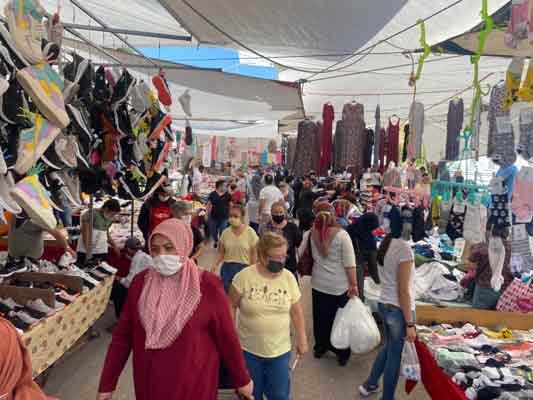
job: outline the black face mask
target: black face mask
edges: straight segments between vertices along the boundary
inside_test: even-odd
[[[268,271],[272,273],[279,273],[284,267],[284,263],[282,262],[271,260],[268,261],[267,267]]]
[[[277,224],[278,224],[282,223],[285,219],[285,215],[272,215],[272,221]]]

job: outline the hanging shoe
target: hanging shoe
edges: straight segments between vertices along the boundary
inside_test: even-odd
[[[67,167],[74,168],[78,166],[77,158],[77,154],[79,151],[75,135],[67,135],[61,132],[57,137],[54,142],[55,150],[60,159]]]
[[[15,183],[13,178],[11,172],[4,175],[0,175],[0,202],[4,209],[14,214],[20,214],[22,211],[22,209],[11,195],[11,190],[15,187]]]
[[[92,168],[87,168],[83,166],[77,167],[77,171],[79,178],[82,192],[90,195],[94,195],[103,188],[104,181],[107,180],[106,173],[102,168],[90,167]]]
[[[12,196],[32,220],[40,226],[48,230],[52,230],[56,228],[57,223],[50,202],[48,193],[44,189],[35,175],[31,175],[18,182],[10,192]]]
[[[119,80],[121,76],[119,70],[110,66],[105,66],[105,75],[110,88],[113,93],[115,87]]]
[[[60,49],[63,42],[64,32],[64,28],[60,20],[60,15],[57,11],[53,16],[46,18],[44,25],[46,32],[48,41],[56,44]]]
[[[118,104],[126,101],[132,89],[135,84],[136,80],[128,71],[126,68],[123,72],[119,80],[114,87],[113,92],[111,99],[111,104]]]
[[[17,173],[21,175],[25,174],[35,164],[58,135],[60,131],[57,127],[45,119],[42,115],[34,113],[27,112],[28,119],[32,121],[34,127],[20,131],[17,161],[14,168]]]
[[[140,186],[140,181],[133,176],[132,172],[128,171],[124,174],[118,174],[119,188],[118,193],[121,198],[125,200],[137,200],[142,201],[144,198],[144,193]]]
[[[85,109],[81,107],[77,107],[72,104],[69,104],[66,106],[66,110],[70,118],[71,122],[68,128],[71,134],[75,134],[78,138],[82,153],[88,155],[90,152],[90,148],[91,144],[94,140],[94,136],[91,132],[88,125],[88,120],[89,116]]]
[[[0,23],[0,42],[1,46],[7,50],[10,57],[9,58],[12,62],[12,67],[17,67],[13,69],[19,70],[24,68],[30,66],[30,64],[18,50],[17,46],[16,46],[10,33],[3,24]],[[5,53],[1,52],[5,55]]]
[[[152,157],[152,167],[151,169],[157,173],[161,173],[165,168],[165,163],[166,165],[168,155],[172,147],[172,142],[164,141],[166,142],[159,141],[157,147],[154,151]]]
[[[190,124],[189,120],[186,120],[185,137],[185,143],[187,146],[191,146],[193,143],[193,139],[192,128]]]
[[[133,130],[131,121],[130,116],[128,112],[126,103],[122,103],[117,105],[114,110],[114,114],[116,126],[118,131],[123,135],[127,137],[133,137]]]
[[[178,99],[179,102],[184,112],[188,117],[192,117],[191,106],[191,97],[189,93],[189,92],[188,88]]]
[[[62,190],[67,198],[74,206],[78,207],[82,207],[82,202],[80,198],[80,179],[78,175],[75,170],[64,169],[59,171],[51,173],[50,176],[60,181],[62,185]]]
[[[24,105],[24,92],[21,86],[17,80],[13,79],[9,81],[9,86],[6,91],[2,97],[1,103],[0,118],[4,121],[10,124],[17,125],[21,123],[24,118],[21,116]]]
[[[95,83],[93,93],[95,100],[103,102],[108,100],[111,95],[110,89],[107,82],[105,74],[105,66],[101,66],[96,70],[95,77]]]
[[[4,113],[3,110],[3,97],[4,95],[8,90],[10,86],[8,81],[4,78],[0,77],[0,119],[8,123],[14,124],[15,122],[10,120]]]
[[[36,104],[38,108],[48,120],[61,129],[66,128],[70,121],[68,115],[65,110],[65,106],[62,93],[64,86],[58,74],[48,65],[42,65],[28,67],[17,73],[17,79],[21,85],[31,97]]]
[[[27,61],[32,64],[37,64],[45,62],[41,47],[41,42],[44,31],[42,20],[47,13],[38,0],[9,0],[4,8],[4,14],[6,18],[13,43]]]
[[[166,127],[171,124],[173,118],[169,115],[165,114],[159,110],[156,114],[152,116],[150,131],[149,139],[158,139],[165,128]]]
[[[45,164],[45,165],[51,169],[56,170],[60,170],[66,167],[66,166],[63,162],[59,156],[56,151],[56,147],[54,145],[50,145],[41,157],[41,159]]]
[[[163,70],[160,70],[160,72],[152,78],[152,82],[156,89],[158,93],[158,98],[162,105],[169,108],[172,104],[172,99],[170,90],[167,82],[165,78],[165,74]]]
[[[42,45],[41,45],[44,58],[45,58],[47,63],[50,64],[56,64],[60,56],[61,48],[55,43],[43,38],[42,41]]]
[[[3,175],[7,173],[8,169],[6,162],[4,158],[3,152],[1,146],[0,149],[0,174]]]
[[[48,193],[51,206],[56,210],[60,212],[65,211],[58,205],[62,204],[62,199],[61,182],[55,179],[49,178],[47,173],[41,173],[38,177],[39,181],[43,186]]]
[[[142,200],[145,200],[150,198],[160,186],[164,185],[168,181],[168,177],[164,174],[153,172],[146,182],[145,189],[143,193]]]
[[[134,147],[135,139],[132,137],[123,137],[120,141],[119,161],[124,167],[128,167],[131,165],[136,163],[134,151]]]
[[[89,60],[84,59],[76,54],[75,53],[71,56],[73,57],[73,61],[65,66],[63,72],[65,79],[66,84],[64,88],[63,93],[64,100],[66,104],[70,103],[79,92],[80,88],[80,81],[84,75],[86,71],[89,66]]]
[[[146,111],[150,108],[152,104],[150,98],[148,94],[149,89],[145,82],[141,80],[134,86],[131,92],[131,105],[134,110],[140,113],[142,113]]]

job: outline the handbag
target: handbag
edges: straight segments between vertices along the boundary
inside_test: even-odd
[[[303,253],[298,262],[297,266],[297,270],[300,276],[311,276],[314,262],[312,254],[311,243],[311,233],[309,233],[307,245]]]
[[[529,299],[533,298],[533,287],[530,286],[530,284],[522,282],[521,280],[515,278],[511,283],[505,290],[500,297],[498,301],[496,309],[502,312],[524,312],[528,311],[525,309],[523,300]]]

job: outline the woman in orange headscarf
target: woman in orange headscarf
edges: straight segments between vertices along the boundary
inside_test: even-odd
[[[5,400],[52,400],[52,398],[47,397],[36,383],[32,379],[32,370],[30,357],[16,330],[13,325],[4,318],[0,317],[0,399]]]
[[[312,288],[313,326],[315,342],[314,351],[315,358],[321,358],[328,350],[334,352],[337,356],[339,365],[344,366],[348,361],[351,353],[350,349],[337,349],[332,346],[330,340],[332,327],[337,310],[345,305],[349,299],[357,295],[356,266],[355,254],[350,237],[347,232],[338,225],[333,207],[328,203],[323,202],[315,205],[316,218],[307,240],[311,240],[311,251],[314,260],[311,280]]]

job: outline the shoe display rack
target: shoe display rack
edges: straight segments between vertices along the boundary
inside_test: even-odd
[[[76,298],[73,302],[51,316],[41,321],[21,336],[31,356],[33,369],[32,374],[34,378],[40,375],[55,363],[72,348],[103,314],[108,304],[113,282],[115,276],[109,276],[98,286]]]

